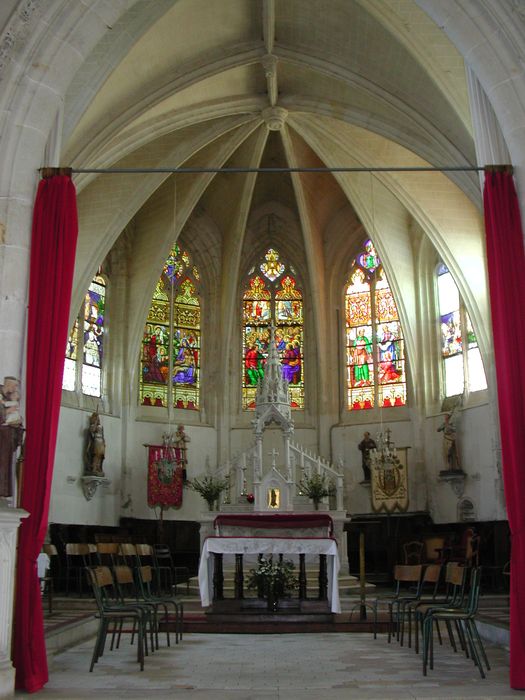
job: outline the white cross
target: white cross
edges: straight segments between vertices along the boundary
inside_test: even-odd
[[[267,453],[272,457],[272,468],[276,468],[276,458],[279,454],[279,453],[274,447],[271,452]]]

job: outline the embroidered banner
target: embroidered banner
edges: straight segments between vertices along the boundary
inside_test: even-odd
[[[397,456],[399,460],[399,465],[390,469],[383,469],[373,466],[371,470],[372,482],[371,486],[372,496],[372,507],[375,512],[383,511],[389,513],[396,511],[403,512],[407,511],[409,503],[407,468],[407,448],[397,448]]]
[[[148,506],[153,507],[160,506],[164,508],[169,507],[179,508],[182,504],[183,496],[183,479],[184,459],[180,449],[163,446],[148,445]]]

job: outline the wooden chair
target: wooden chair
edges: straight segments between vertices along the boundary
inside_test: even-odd
[[[97,542],[96,546],[97,552],[98,564],[102,566],[108,566],[112,567],[116,564],[116,560],[119,550],[119,544],[114,542]]]
[[[78,593],[81,597],[82,593],[85,567],[92,565],[92,552],[88,544],[80,543],[66,543],[66,595],[69,595],[71,577],[75,580]]]
[[[420,541],[411,541],[403,544],[404,563],[405,565],[422,564],[422,559],[424,544]]]
[[[136,604],[143,608],[148,618],[150,626],[151,646],[152,650],[159,647],[159,639],[158,635],[159,625],[159,608],[163,607],[164,613],[164,619],[167,624],[168,620],[168,614],[167,605],[159,601],[146,600],[142,593],[140,586],[136,582],[132,568],[126,565],[115,565],[113,570],[116,586],[118,592],[120,603],[124,604],[131,601],[131,603]],[[169,631],[166,626],[167,644],[170,647],[170,642]]]
[[[55,578],[58,582],[60,575],[60,562],[57,547],[52,544],[44,544],[42,550],[49,558],[50,562],[49,568],[44,577],[39,579],[44,582],[44,593],[47,595],[48,609],[49,616],[53,614],[53,598],[55,586]]]
[[[447,538],[444,536],[432,536],[424,538],[424,546],[425,550],[424,552],[425,562],[430,563],[444,563],[445,558],[444,554],[446,550]]]
[[[371,602],[374,615],[373,631],[375,640],[377,637],[377,625],[378,607],[381,602],[386,603],[388,610],[389,617],[388,638],[388,642],[390,642],[395,622],[393,615],[394,603],[399,598],[407,595],[407,589],[411,586],[416,586],[413,598],[418,594],[423,569],[422,565],[412,565],[410,566],[397,564],[394,569],[394,589],[392,593],[384,596],[380,596]]]
[[[457,607],[448,608],[444,607],[427,610],[423,620],[423,675],[427,675],[427,667],[433,670],[434,655],[433,626],[442,620],[446,623],[454,650],[457,650],[450,631],[452,622],[456,624],[466,656],[472,658],[482,678],[486,677],[483,667],[485,663],[486,670],[490,670],[490,665],[475,622],[475,616],[477,612],[480,592],[481,567],[471,568],[470,587],[468,598],[465,605]]]
[[[104,652],[106,639],[110,624],[113,624],[111,648],[112,650],[117,630],[119,634],[117,648],[123,631],[123,623],[129,621],[133,623],[131,634],[131,642],[133,644],[135,633],[138,637],[137,648],[137,660],[140,665],[140,671],[144,670],[144,657],[147,652],[147,645],[146,630],[147,616],[144,609],[137,605],[125,605],[114,602],[115,592],[113,578],[109,567],[99,566],[85,568],[97,604],[98,612],[96,616],[100,621],[89,671],[92,672],[95,664]]]
[[[445,586],[446,586],[444,597],[435,597],[429,601],[423,599],[415,603],[412,607],[415,623],[415,651],[419,654],[419,629],[422,628],[424,617],[429,610],[436,610],[440,608],[461,608],[464,604],[467,578],[466,575],[467,569],[456,562],[449,562],[446,566]],[[442,643],[442,639],[439,624],[436,622],[436,628],[440,644]],[[449,636],[452,634],[449,628]]]
[[[153,575],[153,570],[151,566],[146,565],[139,567],[137,571],[139,583],[141,588],[141,595],[144,600],[167,605],[172,605],[174,610],[175,618],[175,635],[176,645],[183,637],[183,620],[184,612],[183,603],[172,596],[166,595],[157,595],[152,591]]]
[[[155,563],[155,567],[158,578],[158,590],[160,594],[163,591],[172,591],[174,587],[176,588],[179,583],[185,582],[189,593],[189,569],[186,567],[179,567],[174,565],[170,549],[166,545],[156,544],[153,548]]]
[[[408,646],[411,647],[412,625],[412,608],[422,602],[426,602],[430,603],[436,600],[441,577],[442,568],[442,564],[428,564],[424,568],[420,586],[417,595],[405,598],[399,598],[395,603],[397,608],[398,630],[400,626],[400,633],[397,637],[403,647],[404,640],[405,620],[407,621],[408,627]]]
[[[137,554],[136,550],[135,545],[128,543],[120,543],[118,546],[118,555],[115,557],[119,564],[124,564],[128,566],[132,567],[136,566]]]

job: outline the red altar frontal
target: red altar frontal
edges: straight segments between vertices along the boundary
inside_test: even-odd
[[[326,513],[254,513],[226,514],[222,513],[215,518],[214,523],[215,534],[219,536],[262,536],[283,537],[333,537],[333,521],[331,516]]]

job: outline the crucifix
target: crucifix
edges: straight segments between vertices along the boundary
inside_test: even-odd
[[[274,447],[271,452],[268,452],[268,456],[269,454],[272,458],[272,468],[275,469],[276,467],[276,458],[279,454],[278,449],[277,451]]]

